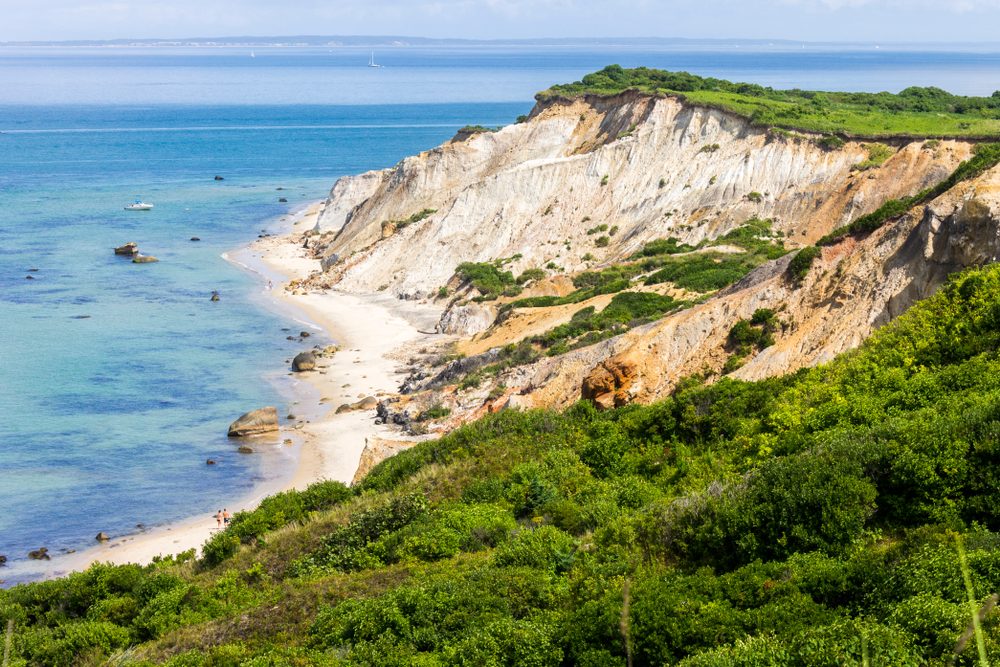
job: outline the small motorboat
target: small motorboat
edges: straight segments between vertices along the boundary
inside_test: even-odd
[[[155,205],[148,203],[146,203],[138,199],[134,203],[129,204],[124,207],[125,210],[134,211],[147,211],[153,209]]]

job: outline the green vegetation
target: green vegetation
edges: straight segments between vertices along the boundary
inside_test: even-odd
[[[927,188],[914,195],[900,199],[889,199],[873,212],[858,218],[846,226],[837,229],[818,240],[817,245],[831,245],[846,236],[874,231],[890,220],[902,216],[915,206],[925,203],[946,192],[959,183],[976,177],[1000,163],[1000,143],[978,144],[971,159],[962,162],[950,176],[933,187]]]
[[[381,226],[383,232],[390,228],[395,231],[402,229],[410,225],[421,221],[425,219],[436,212],[436,209],[424,209],[402,220],[396,220],[382,221]]]
[[[725,110],[745,117],[758,126],[876,139],[882,137],[1000,137],[1000,93],[989,97],[968,97],[953,95],[939,88],[910,87],[898,93],[857,93],[777,90],[755,84],[731,82],[719,79],[701,77],[687,73],[644,68],[627,69],[611,64],[602,70],[585,76],[580,82],[555,86],[538,94],[540,100],[558,96],[573,97],[588,94],[607,96],[630,90],[683,97],[693,103]],[[835,148],[835,141],[823,139],[830,142],[826,147]]]
[[[708,144],[703,146],[699,149],[699,153],[706,153],[710,154],[715,152],[720,149],[720,145],[716,143]]]
[[[815,246],[808,246],[801,249],[791,260],[787,269],[787,275],[797,282],[801,282],[807,275],[812,266],[813,262],[820,256],[821,250]]]
[[[516,277],[509,270],[503,269],[508,263],[520,259],[520,255],[510,258],[500,259],[489,262],[464,262],[457,267],[455,273],[463,283],[468,283],[481,294],[472,300],[479,302],[483,301],[494,300],[501,296],[517,296],[522,290],[523,285],[531,281],[544,278],[545,274],[543,270],[535,268],[526,270]]]
[[[748,320],[739,320],[731,329],[727,338],[727,348],[732,352],[723,369],[723,373],[728,373],[740,367],[749,356],[774,344],[774,335],[780,324],[773,310],[769,309],[757,309]]]
[[[843,139],[835,135],[825,135],[816,141],[817,145],[827,150],[836,150],[842,148],[846,143]]]
[[[865,147],[868,152],[868,158],[854,166],[852,170],[863,171],[878,167],[885,163],[895,152],[892,148],[884,144],[878,142],[867,144]]]
[[[451,409],[438,403],[423,411],[417,416],[417,421],[430,421],[444,418],[451,414]]]
[[[608,224],[601,224],[587,230],[586,233],[588,235],[592,235],[604,232],[608,230]]]
[[[707,292],[717,290],[737,282],[755,268],[767,261],[780,257],[786,253],[783,243],[772,234],[769,221],[752,218],[743,225],[721,237],[704,248],[709,248],[713,245],[733,245],[742,248],[744,252],[726,252],[706,251],[664,257],[655,261],[645,260],[644,267],[658,266],[662,267],[647,277],[644,282],[648,285],[670,282],[678,287],[692,291]]]
[[[606,235],[603,235],[595,239],[594,244],[595,246],[600,248],[607,247],[610,243],[610,237]]]
[[[674,237],[669,237],[665,239],[658,239],[645,244],[643,248],[634,255],[633,259],[645,257],[652,257],[665,254],[675,254],[689,252],[695,249],[695,247],[683,243],[678,239]]]
[[[458,130],[458,134],[467,134],[469,135],[483,133],[490,133],[498,131],[502,127],[488,127],[481,125],[466,125]],[[517,122],[522,122],[519,120],[523,117],[519,117]]]
[[[541,347],[551,357],[571,350],[590,345],[628,330],[636,326],[658,319],[667,313],[678,310],[688,305],[686,302],[678,301],[670,297],[648,292],[622,292],[614,296],[609,304],[599,314],[592,305],[582,309],[573,315],[570,322],[556,327],[539,336],[532,338],[531,342]]]
[[[822,367],[756,383],[683,381],[671,399],[601,412],[583,402],[562,413],[502,411],[380,463],[354,490],[330,483],[282,495],[239,517],[212,542],[235,538],[236,548],[192,564],[189,553],[145,567],[97,565],[80,574],[0,591],[0,624],[13,620],[10,667],[30,665],[503,665],[701,666],[974,665],[1000,662],[1000,614],[988,604],[1000,584],[1000,309],[1000,265],[956,276],[933,297],[875,334],[861,349]],[[775,314],[755,314],[749,327],[762,330]]]
[[[763,196],[760,192],[752,191],[746,195],[746,199],[751,202],[755,203],[759,203],[763,201]]]

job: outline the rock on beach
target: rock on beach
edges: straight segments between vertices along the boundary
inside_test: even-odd
[[[279,431],[277,408],[273,406],[268,406],[251,411],[242,415],[228,427],[228,437],[242,437]]]

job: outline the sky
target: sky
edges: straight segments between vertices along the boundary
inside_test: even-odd
[[[1000,41],[1000,0],[457,0],[155,0],[0,0],[0,41],[205,37],[247,35],[402,35],[480,39],[560,37],[660,37],[766,39],[884,43]]]

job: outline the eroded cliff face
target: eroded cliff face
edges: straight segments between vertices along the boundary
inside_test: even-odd
[[[753,216],[771,218],[792,243],[809,243],[838,226],[877,207],[885,199],[910,194],[945,177],[970,151],[968,143],[943,142],[928,150],[922,142],[904,143],[882,167],[868,171],[851,170],[869,154],[862,143],[850,142],[837,150],[826,150],[810,139],[753,128],[746,120],[720,111],[690,106],[676,99],[627,94],[608,99],[557,100],[537,107],[528,122],[460,138],[403,161],[391,169],[340,179],[316,228],[322,236],[318,246],[331,282],[349,291],[388,290],[409,298],[429,296],[446,284],[460,263],[520,256],[509,268],[515,271],[550,265],[568,273],[629,255],[650,240],[671,236],[692,244],[721,235]],[[597,247],[587,231],[603,224],[615,231],[606,247]],[[406,225],[393,225],[427,209],[436,211],[422,220]]]
[[[442,403],[453,410],[442,429],[504,407],[561,407],[583,398],[610,407],[668,396],[680,379],[697,373],[711,380],[725,375],[752,380],[817,365],[859,345],[872,332],[917,301],[931,295],[952,271],[997,260],[1000,252],[1000,167],[958,186],[870,234],[847,238],[823,250],[803,280],[792,279],[786,267],[795,252],[757,268],[741,281],[713,295],[679,294],[671,285],[629,288],[661,292],[696,304],[600,343],[501,371],[476,387],[459,385],[462,375],[497,359],[497,349],[530,338],[570,320],[575,312],[592,305],[598,312],[609,304],[612,294],[558,307],[502,309],[505,300],[480,304],[469,301],[470,288],[459,286],[454,269],[461,263],[514,258],[505,266],[516,274],[524,269],[547,267],[548,277],[529,286],[527,293],[563,295],[573,290],[569,277],[629,258],[651,240],[673,237],[691,245],[716,239],[753,217],[768,218],[790,251],[817,239],[896,197],[906,196],[944,180],[974,148],[969,142],[900,141],[885,162],[865,171],[854,168],[870,155],[864,142],[848,142],[832,151],[819,146],[818,138],[756,129],[742,117],[686,104],[676,99],[627,94],[612,98],[557,100],[536,107],[528,121],[491,133],[462,136],[389,169],[338,180],[310,241],[326,270],[312,285],[359,292],[391,291],[402,298],[436,298],[442,285],[465,290],[438,303],[450,302],[438,330],[467,359],[415,373],[400,404],[413,410]],[[725,367],[733,352],[726,345],[732,325],[763,308],[774,310],[779,324],[773,346],[753,351],[738,369]],[[606,238],[597,244],[594,229]]]
[[[717,377],[730,355],[726,348],[727,333],[738,320],[749,319],[757,308],[774,309],[782,325],[773,345],[757,353],[729,376],[751,381],[830,361],[835,356],[858,346],[875,330],[931,294],[955,271],[1000,260],[1000,168],[994,168],[974,181],[958,186],[929,204],[861,239],[850,238],[824,249],[803,281],[792,280],[785,271],[790,255],[758,269],[740,283],[698,305],[599,344],[519,369],[518,381],[525,390],[518,403],[524,407],[566,405],[583,397],[601,399],[606,403],[648,402],[668,395],[680,378],[701,373]]]

